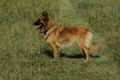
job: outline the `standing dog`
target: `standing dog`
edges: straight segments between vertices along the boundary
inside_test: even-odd
[[[45,11],[43,11],[41,16],[39,17],[37,21],[33,23],[36,26],[38,27],[36,29],[38,30],[39,28],[41,32],[44,33],[44,39],[49,43],[52,48],[53,52],[53,56],[56,58],[59,57],[58,50],[58,48],[62,48],[67,47],[71,45],[73,44],[71,43],[77,42],[78,45],[82,48],[85,53],[86,57],[86,61],[88,60],[90,55],[89,52],[94,52],[96,53],[100,51],[100,49],[99,45],[93,42],[92,39],[93,36],[91,32],[86,28],[79,26],[64,27],[60,27],[52,23],[51,19],[49,17],[47,12]]]

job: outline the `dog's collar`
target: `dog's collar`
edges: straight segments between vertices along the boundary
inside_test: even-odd
[[[45,36],[47,32],[52,28],[56,26],[57,25],[55,25],[51,26],[48,30],[47,29],[44,33]]]
[[[44,34],[45,36],[46,34],[49,29],[45,31]]]
[[[44,34],[44,39],[47,40],[47,39],[52,32],[56,29],[57,29],[57,25],[55,25],[53,26],[47,30]]]

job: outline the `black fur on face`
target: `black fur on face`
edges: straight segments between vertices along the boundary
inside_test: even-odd
[[[37,26],[41,24],[40,21],[40,19],[39,19],[32,24],[36,26]]]
[[[37,21],[32,24],[38,27],[35,28],[38,29],[40,28],[41,29],[43,25],[44,24],[40,23],[40,19],[37,20]]]

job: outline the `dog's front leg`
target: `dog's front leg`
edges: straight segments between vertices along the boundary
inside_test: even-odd
[[[54,58],[58,58],[59,56],[58,49],[57,45],[53,42],[51,43],[49,43],[52,48],[53,52],[53,54]]]

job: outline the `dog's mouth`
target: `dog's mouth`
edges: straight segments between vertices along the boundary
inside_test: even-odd
[[[39,18],[37,21],[32,24],[36,26],[37,26],[36,29],[37,30],[42,28],[43,26],[42,22],[41,24]]]
[[[42,24],[41,24],[37,26],[36,29],[37,30],[41,28],[42,26]]]
[[[42,23],[39,24],[34,26],[38,26],[36,28],[36,30],[41,29],[42,29],[43,25]]]

